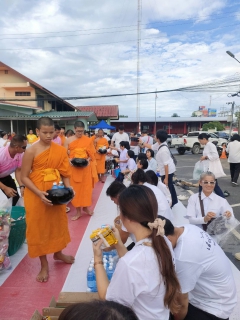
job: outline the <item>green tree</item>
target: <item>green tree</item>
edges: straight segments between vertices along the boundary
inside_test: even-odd
[[[180,117],[177,113],[172,113],[174,114],[170,117]]]
[[[202,128],[203,131],[208,131],[210,129],[215,129],[215,127],[217,131],[223,131],[224,129],[224,125],[221,123],[217,121],[214,122],[213,120],[213,122],[205,123]]]
[[[197,117],[196,113],[194,111],[191,116],[192,117]]]

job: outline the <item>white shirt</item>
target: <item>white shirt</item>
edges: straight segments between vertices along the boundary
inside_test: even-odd
[[[163,181],[159,180],[157,187],[160,189],[165,196],[168,202],[170,207],[171,207],[172,203],[172,199],[171,194],[167,186],[163,183],[161,182]]]
[[[2,138],[0,138],[0,148],[3,147],[4,147],[5,142],[7,144],[5,146],[9,146],[10,144],[9,140],[7,143],[6,142],[8,140],[6,140]]]
[[[204,212],[206,216],[208,212],[212,212],[216,213],[216,218],[222,215],[227,211],[231,211],[232,215],[230,219],[234,219],[234,216],[232,208],[227,201],[227,200],[219,196],[214,193],[212,193],[207,197],[202,191],[201,193],[201,198],[203,201]],[[198,192],[190,197],[188,201],[187,212],[187,217],[189,218],[189,222],[192,224],[198,225],[198,227],[202,228],[202,224],[206,224],[204,221],[204,217],[202,217],[202,215],[200,205],[199,197]]]
[[[137,242],[134,248],[126,253],[123,257],[119,259],[117,266],[107,290],[106,296],[106,300],[112,300],[132,308],[140,320],[169,320],[169,310],[164,306],[165,286],[159,271],[158,261],[155,253],[152,247],[143,245],[143,242],[149,242],[149,239],[144,239]],[[169,245],[168,241],[165,242]],[[170,248],[171,253],[173,254]]]
[[[173,214],[166,197],[165,196],[161,190],[157,187],[153,185],[146,182],[147,183],[143,183],[143,185],[151,189],[156,197],[158,204],[158,215],[159,215],[163,216],[171,221],[173,220]]]
[[[141,137],[140,138],[143,144],[144,143],[152,145],[153,143],[153,139],[152,137],[148,135],[143,135],[145,136]],[[146,146],[142,152],[146,153],[146,152],[148,148]]]
[[[209,141],[205,146],[203,150],[203,156],[207,156],[209,160],[202,160],[204,161],[208,161],[209,168],[207,169],[210,171],[214,174],[216,179],[217,179],[226,175],[223,170],[219,157],[216,146],[211,142]]]
[[[206,232],[192,225],[184,225],[184,231],[178,239],[177,244],[174,250],[176,266],[176,271],[181,287],[183,293],[189,293],[189,301],[193,306],[223,319],[227,319],[232,312],[237,302],[236,289],[234,279],[232,274],[230,262],[223,251]]]
[[[129,158],[127,164],[127,168],[132,171],[137,169],[137,165],[133,158]]]
[[[119,158],[121,161],[128,160],[127,153],[128,150],[125,147],[123,150],[119,149],[120,154]],[[123,163],[119,163],[119,166],[121,170],[122,171],[126,170],[127,166],[127,162]]]
[[[115,142],[115,146],[116,148],[120,148],[120,145],[119,145],[121,141],[128,141],[129,143],[129,138],[128,134],[124,132],[121,134],[118,132],[114,134],[111,141],[114,142]]]
[[[152,150],[157,151],[156,158],[157,163],[159,171],[160,171],[160,175],[163,176],[165,175],[165,170],[164,166],[167,165],[168,165],[168,173],[171,174],[175,172],[176,170],[176,168],[172,158],[166,142],[160,144],[165,146],[161,147],[159,151],[158,150],[160,146],[160,145],[158,142],[152,145]]]
[[[229,153],[228,160],[229,163],[240,163],[240,142],[236,140],[230,142],[227,147],[226,151]]]
[[[148,166],[147,170],[153,170],[155,173],[157,170],[157,161],[153,158],[149,159],[151,160],[147,160],[148,162]]]

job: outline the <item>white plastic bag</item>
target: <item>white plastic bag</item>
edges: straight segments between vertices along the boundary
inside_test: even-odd
[[[198,161],[195,165],[193,173],[193,180],[199,180],[202,173],[208,171],[208,163],[203,163],[206,161]]]

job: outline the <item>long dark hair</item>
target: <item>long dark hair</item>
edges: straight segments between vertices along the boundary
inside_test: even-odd
[[[88,302],[84,302],[71,305],[64,309],[59,318],[59,320],[103,320],[101,319],[108,320],[138,320],[138,319],[133,310],[128,307],[121,304],[113,301],[108,301],[95,300]]]
[[[158,207],[156,198],[152,190],[148,187],[137,185],[131,185],[122,192],[119,197],[119,206],[121,214],[128,219],[139,223],[148,229],[148,222],[154,222],[157,217]],[[152,240],[152,245],[158,260],[159,270],[164,282],[166,289],[164,300],[164,305],[171,310],[172,313],[177,313],[179,310],[179,305],[177,300],[177,296],[181,289],[176,275],[170,250],[165,240],[162,236],[156,236],[157,230],[154,228],[149,238]]]

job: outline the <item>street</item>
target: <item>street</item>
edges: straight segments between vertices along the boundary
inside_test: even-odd
[[[227,190],[230,194],[230,196],[226,198],[227,200],[233,208],[234,214],[236,219],[240,222],[240,187],[232,187],[231,183],[228,159],[220,159],[226,176],[223,178],[218,179],[219,185],[223,191]],[[171,152],[173,153],[177,160],[177,167],[176,176],[178,180],[184,180],[196,183],[197,181],[192,179],[194,166],[201,156],[201,154],[195,155],[188,151],[183,155],[179,155],[177,151],[173,148],[170,148]],[[240,226],[238,226],[235,233],[230,233],[226,238],[224,242],[221,246],[228,257],[234,264],[240,271],[240,261],[236,260],[234,256],[235,252],[240,252]],[[176,191],[178,195],[184,195],[188,197],[193,193],[198,192],[198,188],[194,187],[190,187],[190,190],[184,190],[181,186],[176,186]],[[188,200],[185,200],[181,202],[187,207]]]

